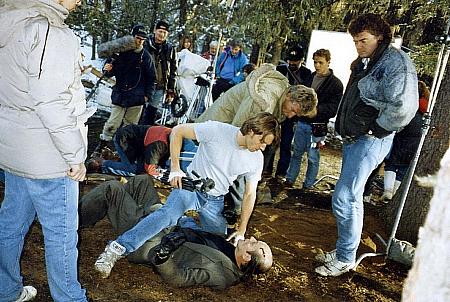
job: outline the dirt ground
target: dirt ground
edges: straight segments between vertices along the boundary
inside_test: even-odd
[[[313,258],[320,249],[327,251],[333,249],[336,238],[335,220],[331,210],[331,196],[335,181],[331,178],[324,179],[314,191],[304,192],[299,189],[304,172],[303,168],[299,180],[294,189],[284,190],[275,180],[267,183],[271,190],[273,203],[257,204],[247,233],[265,241],[271,246],[274,257],[274,267],[267,273],[223,291],[215,291],[208,288],[189,288],[181,289],[168,286],[148,267],[129,263],[125,260],[119,261],[108,279],[100,279],[93,269],[93,264],[107,242],[115,237],[108,221],[104,219],[94,227],[80,230],[79,251],[79,275],[81,283],[87,290],[93,301],[249,301],[312,301],[400,301],[401,297],[402,284],[407,274],[407,267],[381,257],[365,258],[355,271],[336,278],[321,277],[314,273],[314,268],[319,265]],[[43,239],[39,223],[35,223],[27,237],[21,264],[25,284],[33,284],[38,290],[37,301],[51,301],[45,272]],[[375,205],[365,203],[365,215],[363,237],[358,254],[383,250],[383,246],[374,234],[379,233],[384,239],[388,236],[383,227],[383,220],[378,217],[379,208]],[[326,147],[321,151],[321,167],[319,176],[330,174],[337,176],[340,168],[340,151]],[[81,185],[81,193],[85,192],[98,183],[92,182]],[[159,189],[162,196],[167,195],[168,191],[165,187]],[[0,184],[0,193],[4,192]]]

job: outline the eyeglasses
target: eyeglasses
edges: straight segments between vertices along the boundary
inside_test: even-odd
[[[147,38],[138,37],[140,36],[135,36],[135,38],[141,41],[145,41],[146,39]]]

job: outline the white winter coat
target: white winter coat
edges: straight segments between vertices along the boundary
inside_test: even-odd
[[[0,12],[0,165],[3,169],[19,176],[38,179],[46,179],[66,176],[70,164],[78,164],[85,161],[87,150],[87,129],[84,125],[89,115],[93,113],[86,110],[84,89],[81,83],[81,56],[78,39],[64,22],[69,13],[64,7],[53,1],[37,0],[2,1]]]

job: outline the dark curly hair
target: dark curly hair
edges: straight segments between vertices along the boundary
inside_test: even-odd
[[[366,31],[373,35],[381,35],[383,38],[383,43],[390,43],[392,39],[392,32],[390,26],[380,15],[372,13],[367,13],[357,17],[351,21],[348,27],[348,32],[353,36],[354,36],[364,31]]]

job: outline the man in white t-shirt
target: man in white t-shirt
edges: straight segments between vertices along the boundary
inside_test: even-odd
[[[179,125],[172,129],[170,146],[171,160],[171,172],[169,178],[171,185],[175,188],[168,197],[164,206],[144,218],[132,228],[107,245],[104,252],[100,255],[95,264],[95,268],[104,278],[108,277],[116,261],[137,249],[148,240],[167,227],[174,226],[187,210],[196,210],[199,215],[200,224],[191,226],[207,232],[226,235],[227,225],[226,221],[222,214],[224,205],[223,198],[232,182],[240,175],[244,175],[247,179],[242,206],[241,218],[238,230],[228,237],[236,242],[244,238],[248,222],[254,207],[257,185],[261,177],[263,166],[263,155],[261,151],[274,142],[278,142],[280,130],[279,122],[271,113],[260,113],[244,122],[241,128],[220,122],[210,121],[204,123]],[[181,178],[186,175],[181,170],[179,157],[183,138],[199,141],[199,148],[192,162],[187,169],[190,177],[193,170],[202,178],[209,178],[215,181],[215,188],[207,193],[195,192],[182,189]]]

